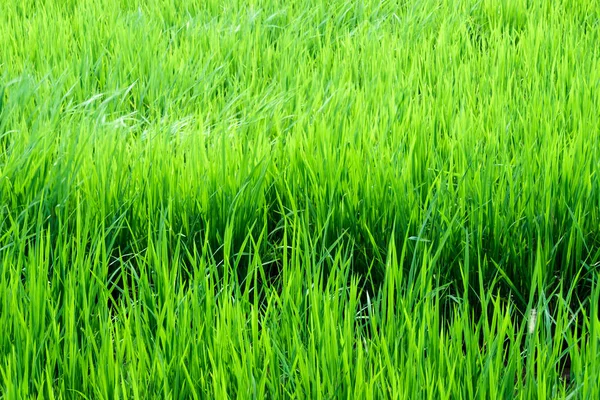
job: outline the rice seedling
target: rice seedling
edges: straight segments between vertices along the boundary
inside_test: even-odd
[[[599,398],[600,198],[600,5],[578,0],[552,2],[471,0],[379,1],[145,1],[102,0],[93,2],[27,0],[0,3],[0,394],[1,398],[395,398]]]

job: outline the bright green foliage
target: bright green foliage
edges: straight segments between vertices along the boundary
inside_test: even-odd
[[[278,0],[246,1],[25,0],[0,2],[0,398],[176,398],[418,399],[495,398],[600,398],[600,281],[600,2],[586,0],[537,1],[525,0]]]

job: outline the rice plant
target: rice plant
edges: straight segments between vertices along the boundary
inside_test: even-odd
[[[249,398],[379,399],[384,398],[600,398],[600,281],[600,5],[581,0],[538,2],[523,0],[350,0],[172,1],[101,0],[94,2],[25,0],[0,4],[0,398],[162,399]]]

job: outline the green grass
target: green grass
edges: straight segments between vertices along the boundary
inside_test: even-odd
[[[0,398],[21,398],[281,398],[313,399],[600,398],[600,278],[600,6],[593,1],[459,0],[127,1],[24,0],[0,5]]]

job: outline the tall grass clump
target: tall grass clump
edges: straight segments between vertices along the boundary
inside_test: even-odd
[[[1,2],[0,6],[0,398],[600,398],[600,280],[600,50],[600,4],[577,0],[537,2],[523,0],[287,1],[35,1]]]

